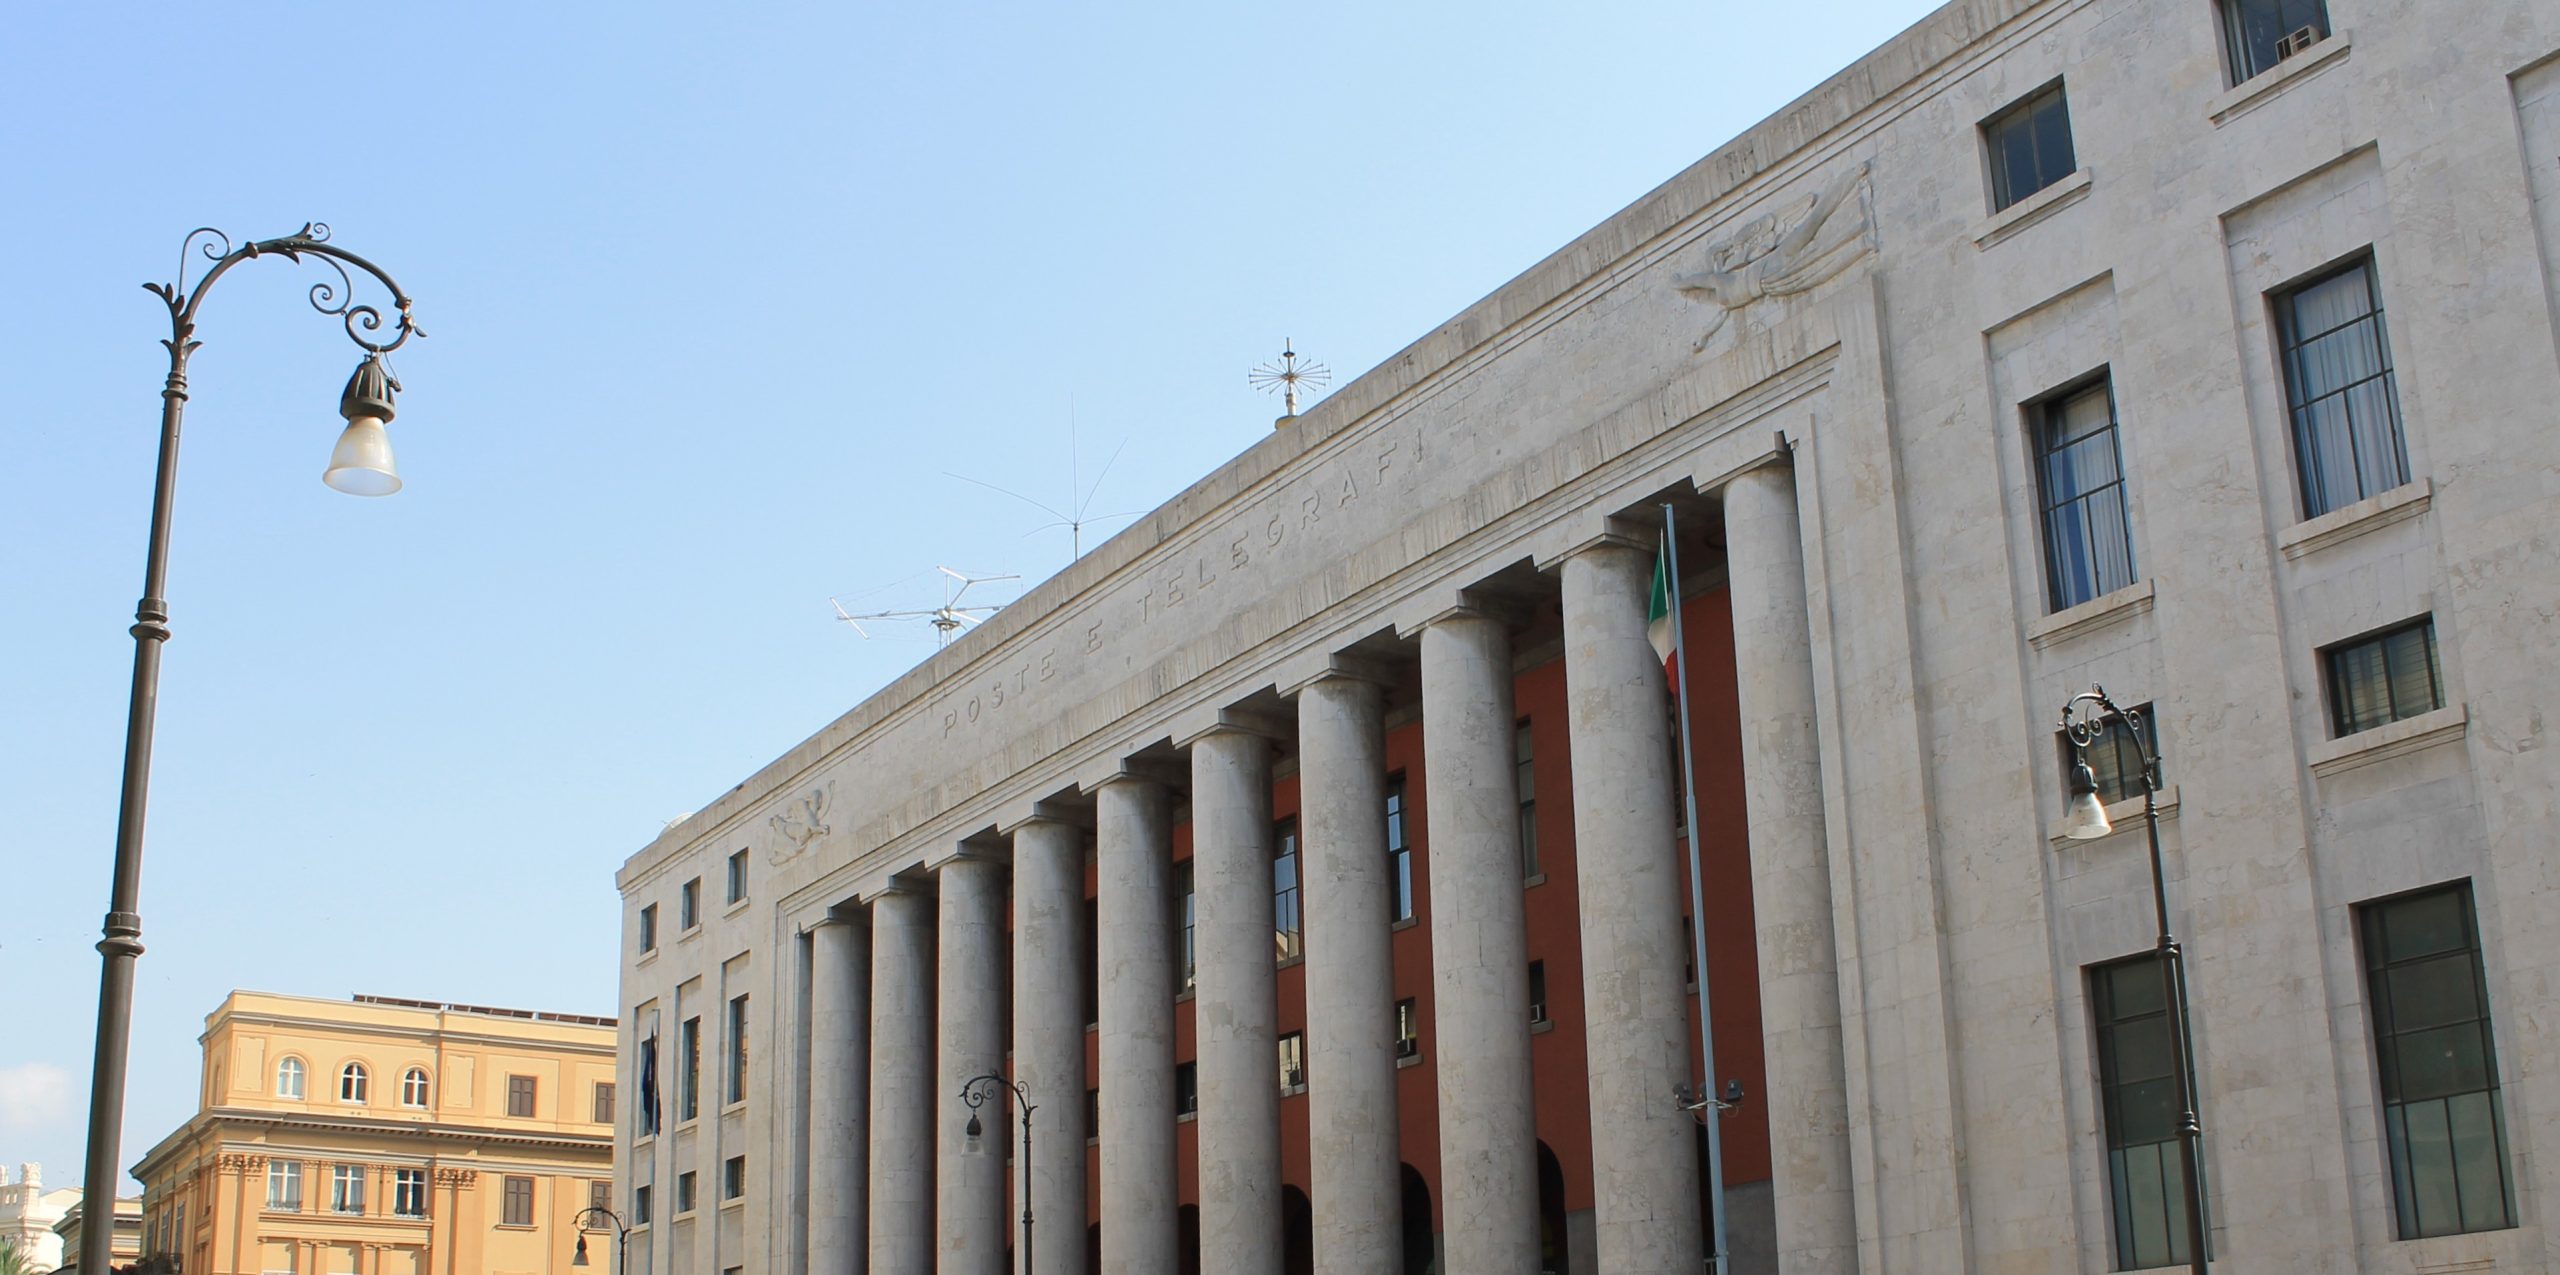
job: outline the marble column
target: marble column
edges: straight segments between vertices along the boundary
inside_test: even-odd
[[[1792,467],[1774,464],[1746,472],[1722,488],[1742,737],[1772,1156],[1777,1252],[1784,1269],[1821,1273],[1853,1271],[1857,1256],[1844,1058],[1803,556]]]
[[[1082,836],[1075,826],[1049,818],[1036,818],[1013,829],[1015,942],[1013,1075],[1036,1106],[1032,1160],[1027,1177],[1037,1223],[1046,1225],[1025,1275],[1085,1275],[1084,1220],[1088,1214],[1084,1132],[1086,1076],[1082,992],[1079,976],[1085,925]]]
[[[1695,1120],[1674,1098],[1674,1088],[1692,1081],[1680,905],[1683,889],[1676,859],[1668,695],[1663,665],[1645,636],[1653,555],[1628,543],[1609,541],[1581,550],[1563,562],[1563,611],[1594,1180],[1599,1267],[1615,1275],[1693,1275],[1703,1260]]]
[[[868,1183],[868,1086],[870,1067],[870,954],[862,924],[853,916],[832,913],[811,928],[807,1255],[811,1275],[857,1275],[866,1269],[867,1253],[863,1239]]]
[[[1432,866],[1432,935],[1442,1223],[1446,1270],[1523,1273],[1537,1269],[1539,1254],[1536,1137],[1531,1077],[1525,910],[1522,887],[1511,642],[1502,622],[1480,613],[1461,610],[1435,620],[1422,631],[1421,662],[1428,828]]]
[[[1192,741],[1192,837],[1195,898],[1198,1185],[1201,1252],[1223,1272],[1279,1274],[1281,1257],[1279,1106],[1277,1082],[1274,923],[1272,880],[1271,741],[1262,735],[1222,726]]]
[[[1305,976],[1314,1268],[1317,1275],[1366,1275],[1395,1268],[1400,1259],[1400,1191],[1395,1092],[1394,1019],[1381,687],[1361,678],[1329,674],[1297,689],[1306,949]]]
[[[997,1094],[977,1111],[982,1133],[973,1147],[965,1132],[970,1113],[960,1096],[963,1086],[974,1077],[1003,1073],[1005,1049],[1003,891],[1002,869],[991,859],[965,854],[942,865],[937,874],[939,903],[938,1058],[933,1096],[938,1275],[1004,1275],[1009,1231],[1006,1213],[1008,1153],[1013,1144],[1013,1106],[1009,1095]]]
[[[1117,1275],[1170,1275],[1176,1269],[1177,1219],[1173,1078],[1174,951],[1170,929],[1170,817],[1167,791],[1156,782],[1124,773],[1107,781],[1096,791],[1100,1006],[1099,1028],[1102,1268]]]
[[[871,1271],[879,1275],[920,1275],[931,1270],[934,1258],[934,1074],[934,901],[928,893],[910,885],[893,885],[873,901],[872,1064],[869,1123],[871,1136],[868,1240]]]

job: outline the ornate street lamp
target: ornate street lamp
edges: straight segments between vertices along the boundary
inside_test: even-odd
[[[342,395],[340,412],[347,422],[322,478],[333,489],[364,496],[388,495],[400,488],[384,426],[394,415],[392,397],[399,387],[383,357],[420,333],[411,317],[412,301],[385,272],[362,258],[328,243],[328,226],[312,222],[293,235],[234,247],[227,234],[201,227],[182,240],[180,270],[174,283],[143,285],[166,303],[172,322],[154,497],[143,594],[131,632],[136,642],[110,907],[98,948],[103,957],[84,1183],[86,1200],[112,1202],[116,1197],[134,967],[140,953],[139,879],[161,647],[171,634],[164,586],[181,418],[188,391],[186,364],[197,347],[196,318],[207,290],[234,266],[257,257],[316,258],[338,275],[309,288],[310,304],[323,315],[342,318],[349,337],[365,354]],[[99,1225],[83,1230],[79,1270],[110,1271],[113,1227]],[[387,320],[379,307],[355,304],[350,265],[370,276],[388,290],[397,316]],[[190,291],[184,274],[198,251],[213,263]]]
[[[1029,1273],[1033,1268],[1032,1149],[1032,1114],[1038,1108],[1029,1102],[1023,1086],[998,1074],[990,1073],[974,1077],[965,1082],[959,1097],[971,1111],[963,1132],[973,1148],[983,1136],[983,1128],[977,1114],[977,1109],[998,1092],[1008,1093],[1019,1108],[1022,1124],[1021,1188],[1023,1209],[1021,1217],[1022,1249],[1019,1270]]]
[[[2162,784],[2161,764],[2140,712],[2118,706],[2098,685],[2066,702],[2060,722],[2074,749],[2070,802],[2065,815],[2064,836],[2081,841],[2106,836],[2112,831],[2086,752],[2114,722],[2121,723],[2139,753],[2156,925],[2156,962],[2161,982],[2179,1114],[2178,1127],[2189,1262],[2193,1275],[2204,1275],[2208,1268],[2201,1163],[2201,1128],[2194,1084],[2182,951],[2169,925],[2157,800]]]
[[[600,1206],[590,1206],[573,1215],[572,1224],[579,1232],[571,1263],[574,1268],[590,1266],[585,1232],[589,1215],[596,1215],[610,1222],[617,1234],[615,1270],[627,1272],[627,1237],[629,1228],[616,1212]]]

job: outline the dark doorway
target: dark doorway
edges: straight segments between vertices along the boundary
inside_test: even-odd
[[[1282,1194],[1283,1246],[1283,1275],[1312,1275],[1312,1213],[1308,1197],[1296,1186],[1284,1186]]]
[[[1542,1275],[1571,1275],[1568,1251],[1564,1175],[1559,1161],[1548,1145],[1541,1141],[1537,1145],[1538,1208],[1540,1223],[1541,1267]]]
[[[1402,1271],[1407,1275],[1431,1275],[1436,1269],[1432,1202],[1428,1184],[1419,1172],[1409,1164],[1401,1164],[1400,1169]]]
[[[1098,1223],[1089,1225],[1086,1234],[1086,1245],[1088,1258],[1085,1268],[1089,1271],[1098,1272],[1102,1269],[1101,1262],[1101,1229]]]
[[[1184,1205],[1178,1209],[1178,1237],[1177,1258],[1179,1275],[1202,1275],[1201,1239],[1199,1209],[1194,1205]]]

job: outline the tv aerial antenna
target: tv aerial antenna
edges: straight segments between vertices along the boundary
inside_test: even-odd
[[[1068,510],[1062,510],[1047,503],[995,484],[947,470],[945,475],[1010,497],[1051,515],[1053,519],[1025,533],[1025,537],[1063,526],[1071,531],[1071,560],[1081,557],[1081,533],[1084,526],[1099,522],[1137,516],[1138,510],[1093,515],[1089,510],[1102,483],[1126,446],[1126,437],[1117,445],[1089,487],[1082,481],[1075,409],[1070,401],[1070,443],[1071,481]]]
[[[1304,361],[1295,353],[1293,340],[1284,338],[1284,349],[1278,359],[1253,367],[1248,374],[1248,382],[1264,393],[1279,392],[1284,396],[1285,418],[1298,415],[1300,389],[1321,390],[1329,383],[1331,372],[1326,365],[1310,360]]]
[[[962,604],[967,590],[974,585],[1019,579],[1019,575],[1009,574],[978,577],[965,575],[946,566],[935,568],[943,577],[944,598],[940,606],[928,609],[894,610],[857,614],[848,613],[837,598],[830,599],[839,620],[852,626],[865,640],[871,637],[863,622],[923,619],[929,621],[936,631],[938,648],[945,646],[962,631],[979,623],[981,618],[999,611],[1004,604]]]

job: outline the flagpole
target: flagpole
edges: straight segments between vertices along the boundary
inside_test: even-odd
[[[1718,1091],[1706,946],[1706,919],[1704,914],[1697,787],[1687,683],[1688,677],[1674,505],[1663,502],[1663,542],[1674,665],[1672,692],[1677,707],[1685,823],[1691,923],[1692,960],[1698,989],[1700,1054],[1703,1076],[1695,1093],[1696,1108],[1706,1129],[1708,1186],[1711,1209],[1712,1239],[1710,1269],[1721,1275],[1727,1270],[1726,1207],[1721,1139],[1722,1102]]]

